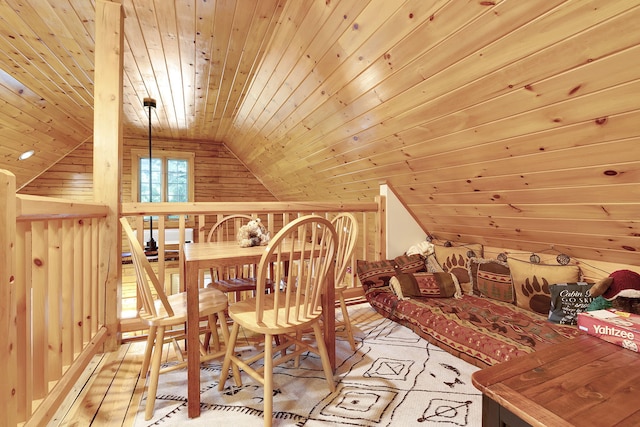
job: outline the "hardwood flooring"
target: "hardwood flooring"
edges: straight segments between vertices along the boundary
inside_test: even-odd
[[[142,398],[144,394],[146,378],[140,378],[140,371],[144,354],[145,340],[123,343],[117,351],[95,356],[69,395],[60,407],[47,427],[89,427],[132,426]],[[377,316],[374,310],[362,312],[359,316],[351,316],[351,322],[355,324],[368,322]],[[174,359],[177,355],[174,345],[165,345],[165,351],[163,355],[164,359]]]
[[[144,391],[145,379],[140,379],[140,370],[144,351],[145,341],[122,344],[118,351],[99,355],[94,358],[74,388],[47,427],[66,426],[98,426],[102,427],[117,426],[132,426]]]

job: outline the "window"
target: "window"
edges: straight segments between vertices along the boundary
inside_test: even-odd
[[[153,157],[150,172],[148,151],[140,150],[132,150],[132,199],[141,202],[184,202],[193,201],[194,190],[193,185],[193,175],[194,153],[163,151],[152,152]]]

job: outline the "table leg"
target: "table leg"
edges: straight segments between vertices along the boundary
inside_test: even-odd
[[[188,402],[188,418],[200,417],[200,381],[199,326],[199,304],[198,271],[197,267],[191,263],[185,263],[185,287],[187,294],[187,367],[188,392],[187,396]]]
[[[324,319],[323,323],[324,331],[323,330],[326,345],[332,369],[335,371],[336,367],[336,359],[335,324],[335,295],[334,272],[334,267],[332,267],[328,273],[327,286],[326,290],[323,294],[323,314]]]

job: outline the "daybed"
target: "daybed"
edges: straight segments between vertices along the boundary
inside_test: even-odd
[[[394,259],[370,262],[357,260],[357,272],[367,300],[377,312],[409,328],[422,337],[462,359],[482,368],[574,338],[582,333],[577,327],[549,321],[550,294],[549,285],[554,284],[580,282],[580,269],[575,265],[543,265],[511,259],[504,261],[482,259],[482,246],[476,245],[445,246],[436,244],[434,255],[426,258],[418,254],[400,256]]]

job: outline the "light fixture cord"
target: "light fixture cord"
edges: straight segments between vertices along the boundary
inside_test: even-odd
[[[150,101],[148,106],[149,118],[149,202],[152,203],[153,202],[152,191],[152,132],[151,113],[152,105]],[[149,250],[152,251],[158,250],[153,236],[153,219],[152,215],[149,216],[150,232],[150,237],[147,245]]]

